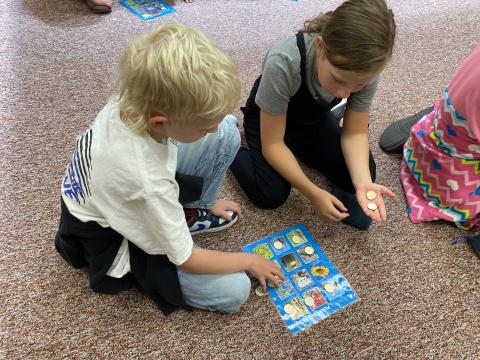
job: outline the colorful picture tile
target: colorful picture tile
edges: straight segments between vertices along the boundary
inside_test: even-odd
[[[253,253],[263,256],[266,259],[270,259],[274,257],[273,253],[269,247],[268,244],[264,243],[253,248]]]
[[[280,259],[280,260],[284,267],[288,272],[300,267],[301,265],[300,261],[297,258],[294,253],[287,253],[289,254],[283,255]]]

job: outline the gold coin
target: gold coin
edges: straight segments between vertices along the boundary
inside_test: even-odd
[[[375,200],[377,196],[376,192],[374,191],[367,191],[366,196],[368,200]]]
[[[302,240],[299,236],[295,235],[291,237],[293,238],[291,239],[294,244],[298,244],[302,242]]]
[[[305,304],[309,307],[312,307],[314,304],[315,303],[313,298],[309,296],[306,296],[304,299]]]
[[[294,308],[291,304],[287,304],[283,306],[285,307],[283,308],[285,313],[288,314],[292,314],[294,312]]]
[[[279,250],[283,248],[283,243],[280,241],[275,241],[273,245],[275,249]]]
[[[314,254],[315,251],[314,251],[313,247],[309,246],[307,246],[304,248],[304,252],[308,255],[310,255]]]
[[[332,283],[326,283],[325,285],[324,283],[324,288],[328,293],[332,293],[335,292],[335,285]]]
[[[377,209],[378,208],[376,204],[372,202],[368,202],[370,203],[367,203],[367,208],[373,211]]]
[[[265,295],[261,286],[257,286],[259,287],[256,287],[255,292],[257,296],[262,297]]]

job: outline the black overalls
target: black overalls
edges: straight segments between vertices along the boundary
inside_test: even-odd
[[[337,98],[330,103],[323,105],[318,103],[311,94],[306,83],[306,53],[305,42],[303,33],[298,33],[296,37],[298,47],[301,57],[301,85],[298,91],[290,100],[288,106],[286,128],[284,142],[298,158],[319,171],[332,183],[344,190],[351,193],[355,192],[346,163],[344,159],[340,141],[341,131],[338,121],[329,111],[342,100]],[[244,115],[244,129],[246,139],[249,149],[240,149],[231,167],[237,180],[252,202],[258,207],[273,209],[283,204],[288,197],[291,187],[290,183],[274,170],[263,157],[261,148],[260,125],[260,110],[254,101],[261,79],[261,75],[255,82],[245,106],[241,108]],[[375,163],[370,152],[370,172],[374,182],[376,174]]]

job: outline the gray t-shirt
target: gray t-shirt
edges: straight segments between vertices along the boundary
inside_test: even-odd
[[[297,92],[301,85],[301,69],[300,71],[301,58],[299,50],[297,46],[296,37],[295,35],[288,38],[278,41],[271,47],[264,60],[262,67],[262,77],[255,100],[257,105],[264,111],[276,116],[286,114],[289,101]],[[310,92],[315,99],[322,105],[330,103],[335,97],[328,93],[321,85],[318,79],[315,68],[315,37],[304,33],[306,52],[306,82]],[[370,110],[374,95],[378,86],[379,79],[378,76],[375,80],[365,86],[357,92],[351,93],[347,101],[347,106],[354,111],[365,112]]]

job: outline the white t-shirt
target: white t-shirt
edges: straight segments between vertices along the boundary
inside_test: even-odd
[[[174,140],[169,139],[163,143],[156,142],[148,133],[139,135],[128,129],[120,119],[117,99],[111,99],[98,115],[91,127],[77,139],[74,153],[65,173],[62,185],[62,197],[71,214],[83,222],[95,221],[103,227],[110,227],[123,236],[124,240],[107,275],[120,278],[130,270],[129,254],[127,239],[149,254],[155,255],[164,254],[174,264],[179,265],[185,262],[191,255],[193,243],[185,218],[182,206],[179,202],[179,188],[175,178],[177,155],[177,147]]]

